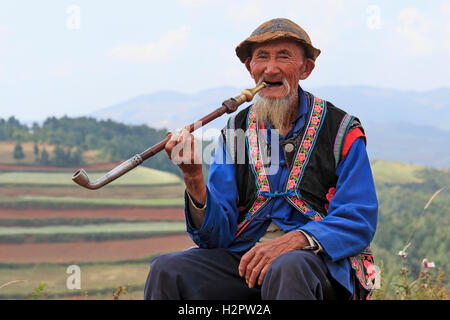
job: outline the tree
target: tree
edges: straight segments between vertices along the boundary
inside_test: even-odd
[[[25,158],[25,153],[24,155],[23,149],[20,143],[21,142],[17,142],[14,149],[13,153],[13,157],[15,160],[19,160]]]
[[[56,166],[64,166],[67,164],[68,156],[64,150],[61,146],[58,145],[54,148],[53,153],[53,157],[52,164]]]
[[[39,153],[39,148],[37,142],[38,141],[34,141],[34,145],[33,150],[36,162],[38,161]]]
[[[48,165],[50,161],[49,160],[49,155],[45,148],[45,146],[41,153],[41,157],[40,155],[38,162],[43,165]]]

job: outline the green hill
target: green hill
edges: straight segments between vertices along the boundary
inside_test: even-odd
[[[426,258],[430,261],[435,262],[437,268],[443,269],[448,276],[450,272],[450,214],[450,170],[439,170],[405,163],[376,160],[371,162],[379,203],[379,217],[377,229],[373,243],[373,250],[377,264],[383,259],[385,266],[386,276],[389,280],[390,273],[399,271],[399,266],[403,263],[411,272],[411,276],[417,277],[420,270],[422,260]],[[408,249],[408,256],[404,261],[396,254],[408,244],[412,243]],[[433,198],[426,210],[425,207],[434,193],[445,186],[448,186]]]
[[[372,172],[377,182],[382,183],[398,184],[419,183],[423,182],[423,180],[420,176],[420,172],[426,168],[423,166],[395,161],[373,160],[371,163]]]

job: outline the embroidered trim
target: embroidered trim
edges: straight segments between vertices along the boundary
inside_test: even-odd
[[[361,253],[356,256],[349,258],[351,266],[354,271],[357,278],[361,285],[369,292],[366,298],[368,300],[370,300],[372,292],[373,292],[375,283],[375,269],[373,265],[374,261],[373,256],[370,252],[370,248],[366,248],[364,252]]]
[[[266,197],[261,192],[271,192],[270,188],[269,181],[265,173],[265,170],[258,144],[257,121],[256,108],[254,104],[250,109],[247,116],[247,135],[246,140],[248,148],[249,161],[250,161],[252,170],[255,176],[255,181],[257,188],[257,197],[251,208],[250,208],[243,221],[239,224],[237,229],[238,231],[235,238],[239,236],[248,224],[252,221],[256,214],[265,204],[271,197]]]
[[[299,211],[312,220],[317,221],[323,218],[320,213],[314,210],[301,199],[297,191],[298,190],[298,186],[303,176],[303,172],[309,160],[310,154],[313,149],[315,144],[326,113],[326,107],[324,101],[314,96],[314,103],[308,124],[308,126],[305,132],[296,156],[286,184],[286,190],[295,190],[295,193],[287,198]]]

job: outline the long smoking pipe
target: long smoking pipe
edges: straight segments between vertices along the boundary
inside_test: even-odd
[[[81,169],[77,170],[72,176],[72,180],[79,185],[88,189],[94,190],[98,189],[111,182],[143,163],[146,160],[164,149],[166,144],[170,138],[169,133],[166,138],[160,142],[140,153],[135,155],[109,171],[103,176],[92,182],[90,180],[85,170]],[[237,96],[224,101],[221,106],[214,111],[197,121],[184,128],[190,132],[190,133],[203,126],[226,113],[234,113],[242,103],[251,101],[256,93],[268,85],[264,81],[252,89],[245,89]]]

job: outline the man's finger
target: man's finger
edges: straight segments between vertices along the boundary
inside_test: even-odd
[[[176,143],[176,141],[171,139],[166,143],[165,148],[165,150],[167,154],[169,159],[172,160],[172,151]]]
[[[248,264],[252,259],[255,253],[255,252],[252,247],[252,249],[250,250],[242,256],[238,269],[239,273],[239,274],[242,278],[245,274],[246,269]]]
[[[179,133],[178,142],[182,142],[187,143],[185,142],[190,142],[189,139],[189,138],[191,134],[187,130],[183,128]]]
[[[259,276],[258,281],[258,285],[262,285],[266,274],[272,262],[271,261],[267,261],[265,265],[262,269]]]
[[[248,280],[248,284],[249,288],[253,288],[254,285],[263,268],[265,267],[269,259],[270,258],[265,257],[261,257],[263,258],[259,260],[258,264],[254,267]]]
[[[251,276],[252,275],[255,268],[260,262],[262,255],[261,253],[257,251],[254,255],[251,260],[247,265],[245,272],[245,276],[247,284],[248,284]]]

